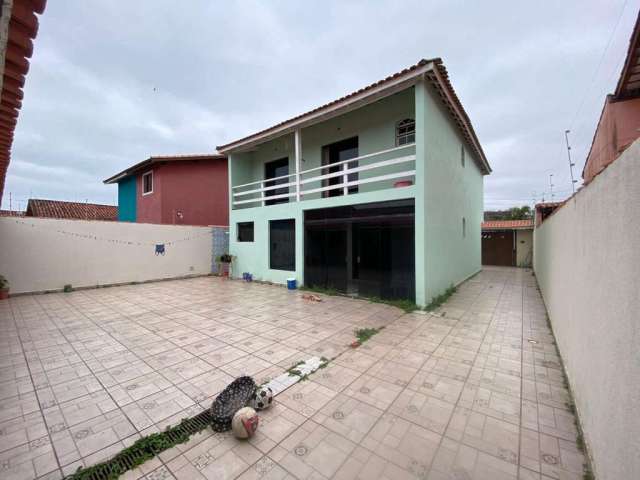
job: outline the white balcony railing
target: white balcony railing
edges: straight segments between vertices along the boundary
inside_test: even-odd
[[[408,164],[416,160],[415,153],[369,163],[361,164],[362,160],[383,155],[387,156],[396,152],[399,153],[415,147],[415,143],[402,146],[388,149],[346,160],[300,171],[299,176],[295,173],[278,177],[256,181],[232,187],[233,201],[233,206],[263,206],[271,201],[291,198],[305,200],[305,196],[336,190],[341,190],[344,195],[348,195],[350,187],[398,179],[415,180],[415,162],[413,167],[405,170],[369,175],[364,178],[350,179],[356,174],[384,169],[395,166]],[[334,178],[340,179],[338,183],[327,184],[324,182]],[[286,189],[287,193],[275,193]]]

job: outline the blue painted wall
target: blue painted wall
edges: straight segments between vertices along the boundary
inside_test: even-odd
[[[118,220],[126,222],[136,222],[136,205],[137,193],[136,191],[137,181],[137,176],[130,176],[118,182]]]

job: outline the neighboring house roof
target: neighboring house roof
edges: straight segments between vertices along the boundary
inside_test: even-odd
[[[536,227],[540,225],[541,223],[558,209],[566,203],[567,200],[558,202],[551,202],[539,203],[535,205],[535,211]]]
[[[587,185],[595,174],[588,172],[588,169],[601,171],[616,158],[611,159],[604,164],[597,165],[592,157],[594,147],[606,111],[611,103],[633,99],[640,97],[640,12],[639,12],[630,38],[624,65],[620,74],[614,93],[607,95],[598,121],[581,175]],[[620,151],[616,152],[616,157],[633,142],[629,141],[626,145],[618,145]],[[613,144],[618,143],[614,139]],[[616,137],[615,133],[612,134]]]
[[[482,230],[501,230],[524,229],[533,229],[534,224],[532,219],[528,219],[526,220],[504,220],[488,221],[482,222]]]
[[[486,174],[490,173],[491,169],[467,114],[464,109],[449,80],[448,73],[440,58],[421,60],[416,64],[338,99],[251,135],[217,147],[218,151],[226,153],[240,149],[246,149],[277,137],[342,114],[412,86],[422,77],[426,78],[435,88],[467,141],[476,154],[481,170]]]
[[[564,201],[560,201],[556,202],[542,202],[535,204],[535,209],[542,208],[549,208],[558,207],[564,204],[566,202]]]
[[[33,40],[37,35],[39,24],[35,14],[42,14],[45,8],[46,0],[15,0],[11,2],[0,2],[1,13],[0,18],[0,198],[2,197],[7,169],[9,164],[14,133],[24,94],[22,89],[29,69],[29,59],[33,52]]]
[[[614,99],[617,100],[628,97],[640,95],[640,14],[639,12],[629,43],[627,54],[623,68],[614,93]]]
[[[0,217],[24,217],[26,212],[22,211],[4,210],[0,210]]]
[[[92,220],[113,221],[117,220],[118,211],[117,206],[99,204],[36,199],[29,199],[25,216],[62,219],[75,219]]]
[[[152,156],[147,159],[132,166],[104,180],[103,183],[108,184],[115,183],[142,170],[149,168],[152,164],[160,163],[182,161],[200,161],[221,160],[226,159],[226,155],[219,154],[197,154],[179,155],[157,156]]]

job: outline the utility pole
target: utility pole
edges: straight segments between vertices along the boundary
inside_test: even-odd
[[[572,186],[573,193],[575,193],[575,184],[578,181],[574,179],[573,172],[573,168],[576,164],[572,162],[571,157],[571,148],[569,144],[568,137],[569,132],[570,134],[570,130],[565,130],[565,137],[567,149],[568,158],[570,170],[570,174]]]
[[[9,192],[9,211],[12,211],[12,192]]]
[[[550,174],[549,177],[550,193],[552,202],[554,201],[554,197],[553,188],[554,187],[553,180],[553,174]]]

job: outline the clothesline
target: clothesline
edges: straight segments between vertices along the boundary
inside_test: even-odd
[[[59,234],[81,239],[99,241],[121,245],[132,246],[145,246],[172,245],[178,243],[197,239],[206,236],[212,235],[214,228],[220,228],[218,227],[211,227],[211,229],[205,232],[193,234],[182,238],[162,241],[148,241],[126,240],[104,237],[97,235],[80,233],[68,231],[62,229],[46,227],[22,220],[15,220],[15,223],[47,231],[54,232]]]

